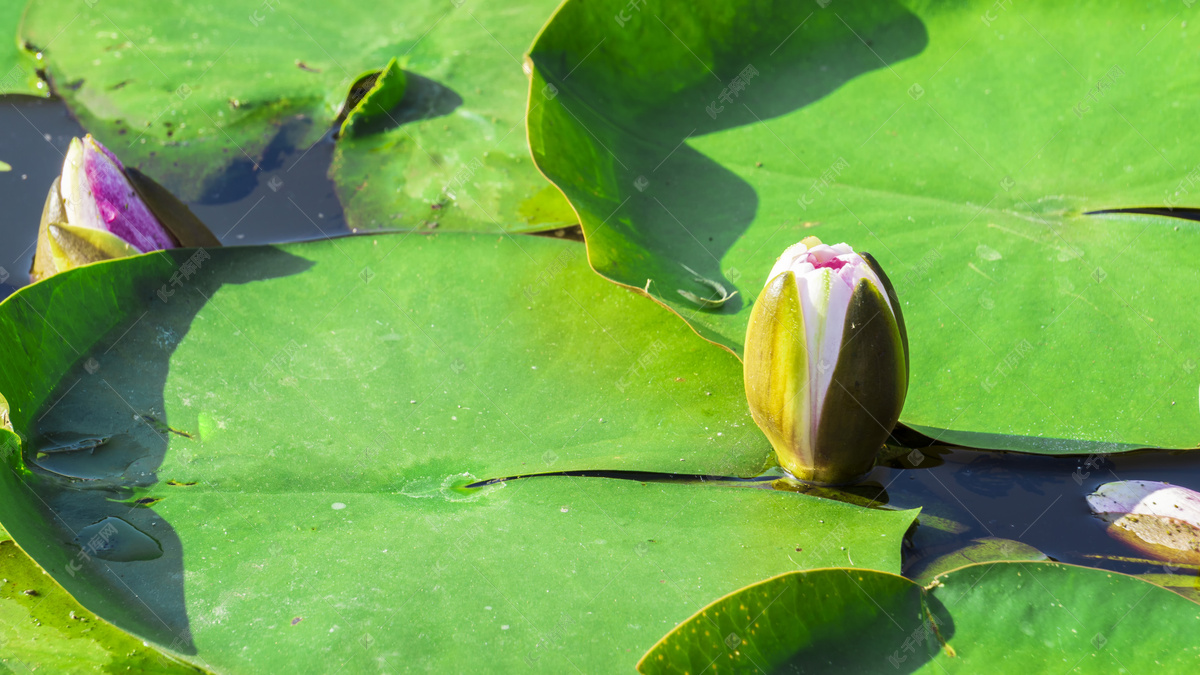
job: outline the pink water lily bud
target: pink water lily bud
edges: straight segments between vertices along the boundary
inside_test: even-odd
[[[126,176],[124,167],[114,155],[89,134],[82,139],[73,138],[65,159],[60,182],[60,191],[67,225],[88,228],[110,232],[142,252],[176,247],[175,241],[138,195]]]
[[[1111,536],[1154,558],[1179,563],[1200,564],[1200,492],[1162,482],[1133,480],[1107,483],[1086,498],[1091,511],[1106,522]]]
[[[747,331],[744,366],[744,382],[753,418],[772,443],[781,466],[796,478],[825,484],[848,483],[870,470],[882,445],[899,418],[908,385],[908,349],[903,319],[895,293],[881,267],[869,254],[855,252],[848,244],[826,245],[813,236],[787,249],[779,258],[753,308]]]

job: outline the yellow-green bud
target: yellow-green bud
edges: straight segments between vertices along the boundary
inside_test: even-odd
[[[878,452],[899,418],[908,384],[908,346],[900,307],[887,276],[870,254],[854,252],[846,243],[829,246],[812,236],[786,250],[774,267],[751,313],[745,344],[744,381],[752,416],[774,446],[780,465],[798,479],[827,484],[849,483],[872,469]]]

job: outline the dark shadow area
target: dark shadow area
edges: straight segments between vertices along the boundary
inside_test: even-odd
[[[899,422],[891,433],[888,444],[908,448],[923,448],[941,445],[949,445],[976,450],[1036,453],[1080,453],[1106,454],[1144,450],[1166,450],[1142,445],[1099,441],[1064,439],[1036,436],[1026,436],[942,429],[931,427],[911,426]]]
[[[585,60],[581,58],[603,35],[542,36],[531,57],[554,90],[552,100],[569,114],[545,118],[583,127],[568,138],[561,128],[545,135],[542,156],[554,156],[555,173],[585,178],[609,172],[614,183],[600,187],[564,181],[573,199],[587,207],[593,190],[610,191],[593,208],[596,220],[584,225],[587,236],[618,250],[645,249],[656,255],[629,252],[601,267],[606,274],[641,288],[652,278],[650,292],[677,301],[679,288],[708,298],[714,291],[696,276],[716,282],[733,292],[736,280],[723,277],[719,263],[757,215],[759,199],[749,183],[688,145],[692,139],[784,116],[819,100],[855,78],[921,52],[929,41],[923,22],[897,2],[842,4],[835,12],[797,3],[790,16],[747,17],[737,22],[741,30],[706,41],[701,59],[650,12],[637,16],[642,31],[655,33],[667,54],[655,55],[655,66],[625,63],[604,44]],[[789,138],[779,138],[805,175],[817,179],[839,159],[815,156]],[[736,313],[745,305],[744,292],[720,307],[703,311]],[[597,145],[596,156],[608,164],[602,171],[586,165],[597,158],[578,151],[584,143]]]
[[[890,500],[886,487],[876,481],[864,480],[858,484],[835,486],[825,486],[808,483],[789,478],[777,480],[773,485],[775,490],[801,493],[851,504],[867,508],[879,508],[886,507]]]
[[[551,230],[547,230],[525,233],[530,236],[534,236],[564,239],[580,243],[584,243],[585,241],[582,229],[579,225],[573,225],[568,227]]]
[[[929,630],[925,604],[933,598],[915,586],[902,593],[891,592],[879,597],[877,589],[862,586],[852,581],[838,590],[849,597],[840,601],[854,607],[847,600],[853,600],[863,607],[861,611],[847,610],[848,615],[842,620],[811,622],[806,625],[805,641],[810,647],[797,652],[769,670],[774,675],[799,675],[894,672],[899,673],[914,673],[926,666],[938,649],[936,638],[914,650],[902,650],[907,640],[911,646],[911,635]],[[948,615],[937,617],[939,629],[945,638],[952,627]]]
[[[517,475],[478,481],[462,486],[467,489],[478,488],[514,480],[533,478],[562,476],[607,478],[646,482],[680,483],[713,482],[729,485],[748,485],[774,481],[779,477],[774,475],[749,478],[742,478],[712,475],[664,473],[621,470],[576,470],[572,471],[564,471]]]
[[[127,318],[79,359],[48,399],[44,409],[34,415],[36,428],[28,430],[23,459],[31,472],[25,479],[35,501],[69,560],[66,577],[53,570],[60,582],[89,608],[121,627],[183,653],[194,654],[184,593],[184,545],[175,530],[153,507],[158,500],[170,500],[186,487],[162,482],[157,472],[168,452],[189,453],[190,433],[173,429],[165,415],[163,398],[173,352],[187,333],[196,314],[222,285],[246,283],[300,273],[311,266],[310,262],[275,249],[265,248],[249,251],[215,249],[193,277],[178,289],[167,279],[149,279],[137,297],[130,297]],[[195,251],[186,249],[166,252],[181,267]],[[160,289],[176,290],[164,300]]]
[[[299,115],[280,126],[258,162],[242,157],[232,162],[225,171],[209,180],[199,201],[188,205],[225,245],[276,243],[290,241],[321,239],[351,233],[329,171],[338,143],[335,137],[341,118],[314,143],[306,147],[296,144],[312,130],[313,120]],[[382,133],[406,123],[447,115],[464,102],[460,95],[436,81],[408,71],[404,98],[382,120],[362,127],[359,134]]]
[[[296,154],[298,141],[304,137],[313,126],[312,120],[304,115],[290,119],[278,127],[270,142],[263,151],[261,159],[256,162],[245,156],[233,160],[223,172],[211,176],[206,180],[197,203],[204,205],[220,204],[241,201],[253,193],[258,186],[260,174],[270,173],[283,167],[287,158]],[[323,168],[328,169],[328,161]]]
[[[328,173],[336,147],[330,131],[307,147],[294,144],[311,129],[312,120],[303,118],[290,120],[275,136],[257,165],[244,157],[233,162],[224,173],[213,178],[201,201],[189,203],[191,209],[225,245],[245,245],[319,239],[350,233],[342,207]]]

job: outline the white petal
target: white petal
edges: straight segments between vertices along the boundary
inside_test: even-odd
[[[813,343],[817,367],[812,370],[815,375],[814,403],[817,414],[821,410],[830,386],[842,343],[848,306],[854,290],[836,277],[828,268],[822,270],[830,278],[828,299],[819,335]]]
[[[789,247],[780,255],[767,278],[768,282],[776,276],[781,273],[788,270],[792,270],[797,261],[802,261],[806,256],[808,249],[806,245],[802,243],[798,243]]]
[[[64,161],[60,184],[60,192],[69,225],[104,230],[103,222],[94,200],[90,198],[90,189],[84,168],[84,148],[79,138],[73,138]]]

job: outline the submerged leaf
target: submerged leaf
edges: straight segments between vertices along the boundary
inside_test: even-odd
[[[1048,559],[1046,555],[1034,547],[1015,540],[992,537],[986,537],[973,540],[966,545],[956,550],[924,560],[919,560],[910,566],[906,566],[905,575],[918,581],[927,582],[942,574],[967,565],[980,563],[1006,561],[1043,561]],[[920,518],[924,526],[925,515]]]

